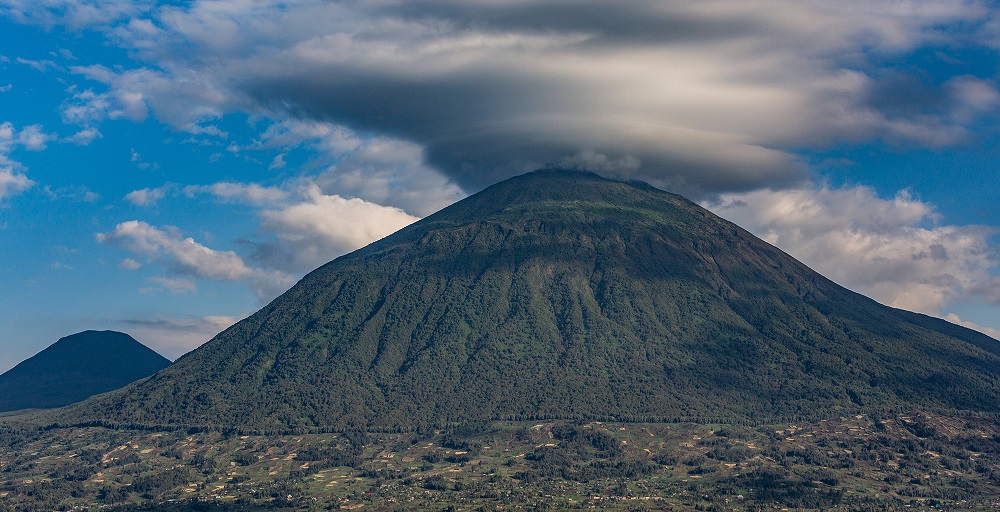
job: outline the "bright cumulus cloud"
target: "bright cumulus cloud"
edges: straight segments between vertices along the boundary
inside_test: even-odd
[[[356,198],[348,199],[339,196],[322,194],[317,186],[313,186],[308,190],[306,200],[279,210],[266,210],[261,213],[263,229],[275,234],[281,246],[262,247],[263,256],[277,265],[310,268],[328,261],[332,255],[339,255],[361,247],[392,233],[419,219],[398,208],[379,205]]]
[[[167,192],[167,187],[159,187],[157,188],[146,188],[132,191],[124,197],[125,200],[137,206],[150,206],[155,205],[157,201],[164,198]]]
[[[102,137],[101,133],[95,128],[91,127],[80,130],[66,139],[69,142],[80,145],[88,145],[95,140]]]
[[[0,200],[20,193],[37,184],[18,170],[22,165],[12,160],[7,155],[20,143],[26,140],[31,144],[34,133],[40,133],[37,127],[27,130],[28,136],[22,130],[19,136],[13,124],[9,122],[2,122],[0,126]]]
[[[118,224],[113,231],[96,235],[99,242],[118,246],[136,254],[154,258],[166,258],[178,271],[200,277],[217,280],[239,280],[248,277],[253,271],[238,255],[231,251],[217,251],[200,244],[190,237],[184,237],[175,229],[170,228],[162,230],[142,221],[133,220]]]
[[[100,243],[118,247],[134,255],[162,265],[175,275],[150,278],[149,282],[175,293],[193,292],[197,286],[191,278],[199,278],[220,281],[244,281],[260,300],[269,300],[292,285],[295,280],[292,275],[277,270],[252,267],[233,251],[221,251],[212,249],[188,237],[184,237],[177,228],[169,227],[161,229],[142,221],[135,220],[119,223],[112,232],[96,234],[97,239]],[[141,268],[141,264],[130,258],[122,261],[123,269],[134,270]]]
[[[385,206],[355,198],[350,199],[322,193],[317,185],[310,185],[297,200],[290,200],[289,193],[278,189],[229,183],[221,183],[210,186],[188,187],[183,191],[188,194],[209,193],[223,201],[240,200],[252,205],[282,203],[282,208],[259,210],[260,230],[272,237],[270,242],[257,243],[252,259],[263,267],[254,267],[236,252],[215,250],[181,234],[180,230],[174,227],[159,228],[140,220],[121,222],[110,232],[96,234],[100,243],[117,247],[145,260],[161,265],[177,276],[155,277],[147,280],[176,294],[195,291],[195,278],[223,281],[244,281],[251,283],[259,298],[268,299],[286,289],[294,280],[292,276],[303,273],[338,256],[373,242],[419,219],[398,208]],[[167,191],[177,187],[168,186],[158,189],[143,189],[131,192],[125,199],[143,207],[163,198]],[[136,270],[145,266],[128,257],[120,265],[126,270]]]
[[[979,294],[990,281],[1000,286],[1000,279],[990,275],[997,262],[988,241],[997,229],[983,226],[936,225],[937,214],[931,206],[903,192],[890,199],[880,199],[867,187],[849,187],[838,189],[799,189],[775,191],[765,190],[723,196],[720,203],[707,205],[719,214],[739,224],[839,283],[895,307],[939,315],[943,306],[958,296]],[[1000,299],[997,293],[991,300]]]
[[[0,199],[19,193],[31,187],[35,183],[24,175],[17,173],[9,167],[4,167],[0,163]]]
[[[206,186],[189,186],[184,189],[185,193],[192,195],[203,193],[210,194],[222,200],[259,205],[280,203],[288,198],[289,193],[279,188],[273,187],[266,187],[256,184],[248,184],[228,182],[221,182]]]

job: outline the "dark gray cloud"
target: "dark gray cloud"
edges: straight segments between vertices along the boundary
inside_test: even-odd
[[[744,16],[736,9],[712,19],[669,6],[662,1],[642,0],[612,5],[605,1],[586,1],[560,0],[536,3],[514,2],[460,2],[440,0],[406,2],[399,6],[399,12],[402,17],[413,21],[447,19],[462,29],[495,31],[528,30],[540,33],[585,33],[591,35],[588,43],[597,48],[605,44],[650,44],[703,42],[752,36],[762,30],[754,19]]]
[[[618,118],[572,106],[573,84],[561,87],[524,77],[492,76],[462,77],[426,83],[360,73],[347,73],[334,77],[321,73],[307,76],[300,74],[254,79],[239,87],[273,109],[284,103],[294,116],[348,125],[363,132],[385,134],[424,145],[428,162],[469,190],[476,190],[507,177],[568,160],[583,154],[597,153],[613,161],[630,156],[638,165],[605,168],[606,173],[643,179],[677,188],[702,188],[710,190],[743,190],[766,185],[786,185],[803,177],[803,167],[790,155],[758,145],[740,143],[723,133],[702,132],[638,117]],[[587,166],[586,160],[577,159],[578,165]]]
[[[211,119],[233,110],[347,127],[362,136],[389,137],[419,145],[425,162],[470,192],[500,179],[548,164],[598,165],[607,174],[640,179],[693,196],[797,185],[808,179],[808,170],[793,151],[848,140],[886,140],[938,145],[964,140],[966,122],[995,108],[993,84],[984,80],[927,85],[916,75],[879,74],[876,60],[939,43],[949,28],[980,24],[987,35],[991,11],[985,1],[947,0],[925,3],[764,0],[686,2],[566,0],[500,2],[471,0],[241,2],[234,0],[202,0],[179,6],[164,6],[110,30],[115,40],[136,50],[152,66],[123,72],[81,67],[80,72],[109,85],[106,112],[141,112],[144,106],[178,129],[212,134]],[[144,105],[123,104],[138,97]]]

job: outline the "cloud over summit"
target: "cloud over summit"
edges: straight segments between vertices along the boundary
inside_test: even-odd
[[[982,26],[974,37],[989,40],[990,12],[984,2],[952,0],[914,3],[763,0],[724,2],[477,1],[419,0],[405,2],[317,1],[243,3],[226,0],[202,0],[179,6],[162,6],[114,26],[112,36],[155,66],[113,73],[94,67],[76,68],[109,87],[112,115],[140,115],[147,106],[162,120],[182,130],[210,133],[210,120],[234,109],[343,126],[360,133],[385,136],[419,145],[428,163],[470,192],[514,174],[591,155],[599,161],[628,163],[604,171],[693,195],[790,186],[808,179],[807,167],[792,151],[847,140],[886,140],[948,145],[964,139],[964,126],[997,106],[995,84],[970,77],[929,92],[955,101],[927,101],[931,111],[901,110],[878,100],[892,81],[873,72],[872,59],[903,54],[937,41],[953,26]],[[104,2],[107,20],[132,12],[114,2]]]

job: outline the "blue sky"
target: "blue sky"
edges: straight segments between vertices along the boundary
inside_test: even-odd
[[[672,3],[659,2],[418,0],[405,2],[247,1],[133,2],[114,0],[0,0],[0,372],[63,336],[86,329],[121,329],[173,359],[269,301],[308,271],[503,178],[549,164],[585,167],[608,176],[641,180],[692,197],[844,285],[892,305],[938,316],[1000,337],[1000,176],[998,172],[1000,9],[992,2],[945,0],[918,3],[755,0]]]

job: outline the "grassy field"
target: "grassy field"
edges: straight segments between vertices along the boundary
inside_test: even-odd
[[[633,510],[760,510],[764,509],[881,510],[941,507],[950,510],[995,510],[1000,504],[1000,430],[994,420],[916,413],[877,420],[858,415],[810,424],[757,427],[689,424],[513,423],[462,425],[446,430],[393,434],[357,433],[263,436],[246,436],[224,432],[111,430],[99,427],[37,429],[4,427],[0,431],[0,504],[4,510],[81,509],[128,510],[549,510],[578,509]]]

